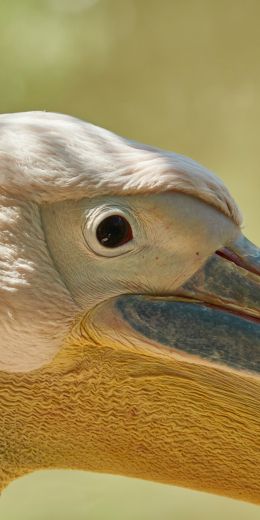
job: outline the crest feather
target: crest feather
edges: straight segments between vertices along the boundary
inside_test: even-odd
[[[77,199],[111,194],[116,195],[156,192],[178,191],[198,198],[215,207],[240,226],[242,218],[239,209],[222,181],[205,168],[187,157],[130,141],[101,128],[66,115],[43,112],[27,112],[27,113],[0,115],[0,191],[38,203],[45,203],[68,199]]]

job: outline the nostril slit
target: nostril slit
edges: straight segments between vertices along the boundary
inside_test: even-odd
[[[246,260],[245,260],[229,249],[225,247],[215,251],[215,254],[233,263],[239,267],[240,267],[255,274],[258,274],[256,270],[251,266],[247,264]]]
[[[225,259],[234,263],[239,266],[243,267],[243,263],[239,257],[234,253],[227,248],[225,247],[216,251],[215,253],[221,257],[225,258]]]

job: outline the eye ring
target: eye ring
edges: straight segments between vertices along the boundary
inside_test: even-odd
[[[96,229],[96,237],[99,243],[104,247],[113,249],[121,246],[125,244],[133,239],[133,235],[132,228],[130,224],[126,218],[122,215],[118,214],[111,214],[103,219],[98,225]]]
[[[133,250],[136,246],[136,232],[139,237],[139,228],[138,223],[132,214],[127,208],[122,209],[116,206],[109,206],[103,205],[91,209],[85,214],[84,221],[82,225],[82,231],[86,244],[92,252],[99,256],[110,257],[114,257],[123,255]]]

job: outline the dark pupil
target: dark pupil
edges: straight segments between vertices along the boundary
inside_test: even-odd
[[[111,215],[103,220],[98,226],[96,231],[96,235],[99,242],[104,246],[108,248],[114,248],[119,246],[127,242],[132,239],[132,231],[130,225],[125,218],[119,215]]]

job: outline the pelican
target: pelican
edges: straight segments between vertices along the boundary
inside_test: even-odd
[[[0,115],[0,436],[0,489],[16,478],[39,469],[66,468],[124,475],[201,490],[256,503],[260,503],[260,331],[259,250],[241,233],[241,213],[221,180],[191,159],[119,137],[111,132],[66,115],[41,112]]]

